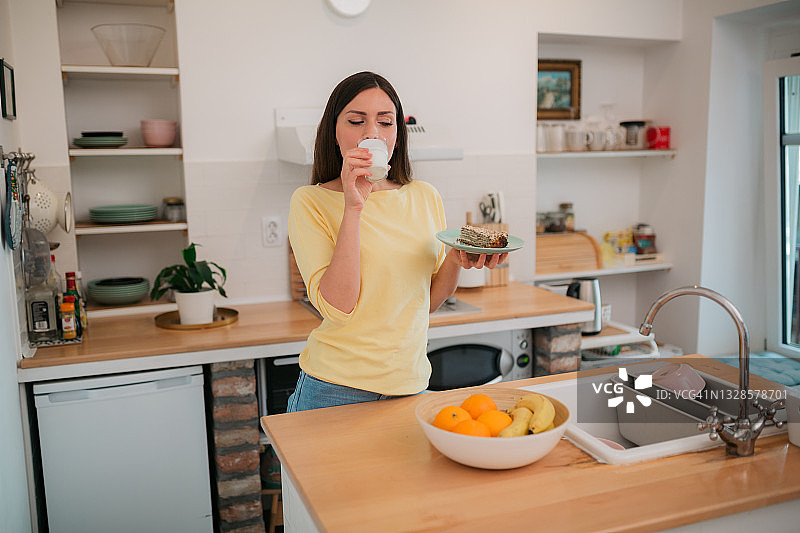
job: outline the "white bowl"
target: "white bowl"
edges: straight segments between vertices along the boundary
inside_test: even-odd
[[[520,467],[533,463],[546,455],[558,444],[571,418],[571,414],[565,405],[552,397],[546,396],[554,405],[556,412],[553,429],[541,433],[509,438],[468,436],[440,429],[431,424],[437,413],[444,407],[451,405],[459,406],[470,394],[485,393],[494,400],[500,410],[504,410],[513,407],[520,398],[532,392],[528,390],[508,388],[496,386],[481,386],[423,394],[415,409],[415,415],[429,442],[441,453],[454,461],[469,466],[486,469],[507,469]]]
[[[681,397],[694,399],[704,388],[706,384],[705,380],[690,366],[686,364],[671,363],[656,370],[652,375],[652,383],[672,391],[681,396]]]
[[[104,52],[112,66],[132,66],[149,67],[152,60],[165,32],[164,28],[146,24],[128,23],[124,24],[102,24],[93,26],[91,30]]]

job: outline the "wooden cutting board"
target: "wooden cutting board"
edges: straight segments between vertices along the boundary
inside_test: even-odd
[[[568,233],[548,234],[536,234],[536,274],[540,274],[599,269],[603,267],[601,252],[598,244],[591,236],[584,232],[572,232]]]

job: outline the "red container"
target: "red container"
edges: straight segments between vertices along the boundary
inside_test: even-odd
[[[670,127],[660,126],[647,128],[646,139],[648,149],[670,149]]]

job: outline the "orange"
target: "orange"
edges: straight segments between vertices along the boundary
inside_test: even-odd
[[[486,411],[498,409],[496,404],[488,395],[480,393],[471,395],[461,403],[461,407],[467,411],[473,419],[477,419],[480,415]]]
[[[460,422],[466,420],[471,420],[471,417],[467,411],[460,407],[456,406],[446,406],[439,411],[432,423],[432,425],[443,430],[452,431],[454,426]]]
[[[455,425],[452,430],[453,432],[465,435],[481,437],[491,437],[491,433],[488,427],[484,424],[475,420],[467,419]]]
[[[505,412],[498,410],[489,410],[481,414],[477,419],[477,421],[483,423],[489,428],[492,437],[497,437],[500,432],[512,423],[512,418]]]

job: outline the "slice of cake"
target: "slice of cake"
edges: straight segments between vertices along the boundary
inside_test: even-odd
[[[466,245],[485,248],[502,248],[508,245],[508,232],[495,231],[485,228],[468,225],[463,225],[460,230],[460,234],[457,241]]]

